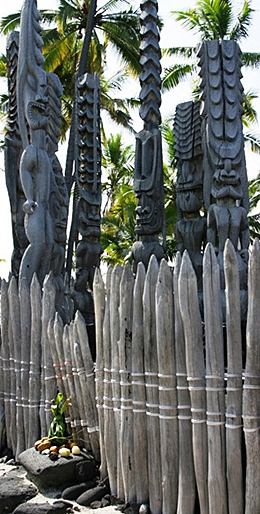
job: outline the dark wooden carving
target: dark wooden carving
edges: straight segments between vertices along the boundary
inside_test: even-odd
[[[140,2],[141,12],[140,20],[141,24],[140,62],[142,69],[140,80],[141,87],[140,96],[141,101],[140,116],[144,122],[144,129],[136,135],[136,151],[134,181],[134,191],[138,201],[136,212],[136,229],[137,240],[134,244],[132,250],[134,261],[134,270],[136,270],[137,263],[141,261],[147,266],[151,255],[155,254],[159,261],[164,255],[164,249],[158,239],[159,234],[165,231],[164,222],[163,168],[162,163],[162,151],[161,134],[159,128],[161,121],[160,109],[161,99],[161,80],[160,75],[161,69],[158,24],[158,6],[156,0],[148,0]]]
[[[24,213],[22,206],[25,201],[24,193],[21,184],[19,174],[19,167],[22,150],[22,143],[19,130],[17,108],[17,69],[19,42],[19,32],[14,31],[7,37],[7,64],[8,86],[9,97],[8,116],[6,125],[5,144],[5,170],[6,184],[10,202],[12,221],[13,251],[11,261],[11,269],[13,274],[18,278],[20,263],[24,252],[28,244],[28,240],[24,228]]]
[[[203,251],[206,239],[206,218],[199,213],[202,206],[203,198],[202,150],[201,143],[201,131],[200,102],[192,102],[190,101],[177,105],[176,109],[174,127],[174,153],[177,165],[177,196],[178,214],[179,220],[176,226],[175,233],[177,244],[177,248],[182,254],[186,248],[188,252],[197,276],[199,290],[202,290],[202,263]]]
[[[213,244],[218,257],[220,267],[221,289],[225,288],[223,254],[226,240],[230,239],[236,251],[240,277],[241,302],[242,316],[245,320],[246,312],[247,267],[248,258],[249,236],[247,213],[249,209],[249,201],[247,177],[244,150],[244,143],[242,127],[243,100],[242,96],[240,48],[235,41],[221,40],[223,41],[207,41],[203,43],[199,51],[202,98],[203,102],[203,140],[204,162],[204,197],[205,205],[208,211],[208,221],[207,240]]]
[[[76,102],[77,135],[76,146],[76,188],[75,192],[77,196],[77,216],[79,237],[76,248],[76,279],[74,285],[73,298],[75,306],[75,310],[79,309],[87,323],[89,335],[94,328],[94,309],[92,293],[95,268],[99,265],[102,248],[100,242],[100,231],[101,217],[100,213],[101,199],[101,153],[100,130],[100,83],[97,75],[85,74],[77,79],[76,90],[77,97]],[[94,340],[91,348],[93,353]]]

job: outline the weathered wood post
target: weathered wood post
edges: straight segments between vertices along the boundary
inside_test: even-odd
[[[55,340],[54,327],[55,321],[56,320],[52,319],[49,322],[47,331],[48,335],[48,338],[51,350],[54,371],[55,373],[55,377],[58,391],[63,394],[63,382],[61,372],[61,367],[59,359],[56,345]]]
[[[0,335],[0,443],[1,447],[4,447],[6,443],[5,418],[4,399],[4,365],[3,350],[3,346],[1,334]],[[1,278],[0,280],[0,288],[1,286]]]
[[[93,286],[93,291],[95,314],[96,338],[96,352],[97,356],[96,361],[95,377],[96,393],[96,402],[98,414],[99,428],[100,456],[101,461],[100,470],[100,477],[102,481],[107,475],[107,471],[104,436],[104,411],[103,407],[104,385],[104,354],[103,331],[103,327],[105,308],[105,289],[104,284],[100,270],[96,267]]]
[[[61,390],[67,399],[70,395],[70,392],[69,388],[68,379],[66,375],[66,371],[64,351],[63,344],[63,331],[64,329],[63,322],[59,314],[56,311],[55,315],[54,326],[54,332],[55,344],[58,357],[58,362],[60,365],[60,371],[62,378]],[[66,415],[65,419],[68,426],[72,429],[72,424],[71,407],[68,414],[66,410]]]
[[[149,503],[148,473],[147,425],[146,406],[146,394],[144,368],[144,338],[143,315],[143,306],[142,301],[145,278],[145,268],[142,262],[137,265],[137,272],[135,280],[133,295],[133,316],[132,339],[132,388],[133,410],[133,431],[134,459],[135,479],[136,499],[137,503]]]
[[[220,290],[219,267],[213,247],[209,242],[205,250],[203,262],[203,288],[204,310],[206,345],[206,380],[207,402],[208,460],[209,514],[226,514],[228,506],[227,497],[226,470],[225,415],[224,361],[223,332],[220,296]]]
[[[29,431],[29,413],[28,409],[29,405],[29,372],[31,337],[31,316],[30,291],[26,280],[24,277],[19,283],[19,293],[21,332],[21,400],[23,416],[23,422],[25,438],[25,449],[27,448]]]
[[[13,412],[13,417],[12,428],[16,433],[15,437],[16,441],[15,448],[13,448],[15,455],[18,456],[25,448],[25,437],[23,423],[23,418],[21,394],[21,347],[20,314],[20,307],[19,303],[17,283],[16,279],[13,276],[10,282],[8,293],[9,297],[9,341],[11,352],[11,356],[13,352],[14,364],[14,372],[13,392],[15,395],[15,400]]]
[[[51,404],[51,400],[56,397],[56,383],[50,345],[48,338],[48,326],[49,320],[54,318],[55,312],[55,302],[56,292],[53,274],[51,273],[45,277],[43,286],[42,307],[42,332],[41,336],[42,358],[42,390],[41,394],[42,408],[44,403],[44,415],[41,416],[41,428],[43,436],[47,435],[48,430],[53,418],[50,406]]]
[[[71,423],[72,436],[78,439],[78,432],[77,427],[81,426],[80,425],[80,419],[78,407],[76,399],[76,394],[74,380],[72,370],[71,350],[70,346],[69,335],[69,326],[65,324],[63,331],[63,337],[64,361],[65,365],[67,382],[68,386],[69,395],[72,401],[72,406],[70,407]]]
[[[133,297],[134,277],[128,262],[124,268],[120,285],[120,331],[119,354],[119,359],[121,394],[121,425],[120,448],[121,461],[124,492],[124,497],[126,502],[135,502],[136,498],[135,491],[135,477],[133,445],[133,414],[131,373],[132,369],[132,332],[133,310]]]
[[[6,434],[7,444],[9,448],[13,447],[11,427],[11,404],[10,400],[11,388],[10,363],[10,353],[8,331],[9,310],[8,293],[8,285],[6,281],[2,279],[1,284],[1,331],[2,345],[1,349],[2,353],[3,369],[3,377],[4,399],[5,420],[6,430]]]
[[[206,400],[205,377],[205,367],[203,350],[202,327],[198,299],[197,278],[187,251],[185,249],[182,259],[179,277],[179,301],[182,318],[185,337],[186,363],[191,402],[192,424],[192,434],[194,465],[201,514],[208,514],[209,510],[208,493],[208,476],[207,478],[208,460],[207,429],[206,424]]]
[[[111,277],[111,290],[110,313],[111,361],[111,373],[112,395],[115,423],[116,441],[117,463],[117,495],[120,499],[124,497],[124,493],[123,478],[121,466],[120,444],[121,430],[121,392],[119,366],[119,350],[120,328],[119,314],[120,302],[120,284],[123,271],[121,265],[116,265],[113,269]]]
[[[228,509],[229,514],[244,514],[244,486],[242,460],[242,346],[241,327],[240,304],[240,294],[239,273],[235,250],[230,240],[226,241],[224,255],[225,288],[226,302],[226,320],[227,342],[227,364],[226,409],[226,448],[227,470],[228,494]]]
[[[161,514],[162,506],[162,491],[161,452],[159,413],[158,366],[156,331],[155,302],[155,294],[158,271],[158,263],[156,258],[153,254],[150,260],[145,281],[143,297],[144,350],[145,375],[146,381],[146,392],[147,404],[146,402],[147,418],[148,452],[149,499],[150,510],[152,514]]]
[[[191,406],[190,399],[190,395],[188,387],[186,364],[185,341],[183,323],[180,310],[179,297],[181,293],[179,291],[179,278],[181,262],[181,256],[178,251],[176,259],[174,271],[174,296],[175,318],[175,334],[176,356],[176,367],[177,385],[178,407],[179,443],[179,476],[178,503],[177,514],[191,514],[194,510],[196,490],[192,445]]]
[[[178,470],[179,466],[178,443],[177,391],[176,386],[175,342],[174,331],[174,315],[173,292],[173,277],[170,269],[164,258],[160,265],[159,273],[156,288],[156,326],[159,381],[159,409],[161,454],[162,484],[162,510],[163,514],[171,514],[177,510],[178,490]]]
[[[98,418],[95,397],[94,365],[88,341],[88,335],[84,319],[78,310],[76,314],[74,322],[75,335],[74,340],[74,349],[76,364],[79,375],[84,412],[88,436],[93,454],[97,462],[100,462],[100,454],[99,435]]]
[[[110,327],[110,312],[111,290],[111,284],[112,266],[108,266],[106,285],[107,295],[103,328],[104,356],[104,394],[103,398],[104,402],[103,404],[104,410],[104,436],[107,467],[111,492],[113,495],[117,495],[117,457],[116,450],[117,444],[116,437],[115,422],[112,397],[111,372],[111,340],[110,336],[111,332]]]
[[[86,423],[85,411],[84,406],[84,399],[83,392],[81,389],[80,379],[79,372],[84,372],[84,368],[81,370],[78,369],[76,364],[75,347],[75,343],[78,344],[78,336],[74,328],[74,323],[72,320],[68,326],[68,330],[70,350],[70,356],[72,368],[73,381],[75,390],[75,398],[72,397],[72,402],[77,404],[77,408],[78,414],[76,422],[77,430],[77,439],[81,441],[87,448],[89,441]]]
[[[247,461],[246,470],[246,487],[245,514],[257,513],[260,512],[260,490],[259,486],[260,470],[260,404],[259,400],[260,382],[260,355],[259,348],[260,326],[260,249],[259,240],[255,239],[249,263],[248,300],[248,311],[246,341],[247,349],[245,376],[243,395],[243,415],[246,449],[246,457]]]
[[[35,272],[32,280],[30,288],[31,318],[31,339],[30,360],[29,383],[29,426],[28,447],[32,446],[36,440],[38,440],[40,436],[40,417],[39,412],[41,393],[41,329],[42,325],[41,321],[42,311],[41,292],[41,288]]]

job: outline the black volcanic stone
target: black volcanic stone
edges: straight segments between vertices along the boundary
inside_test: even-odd
[[[54,488],[69,482],[74,483],[85,482],[94,478],[96,471],[94,458],[81,455],[72,456],[67,458],[60,456],[57,461],[52,461],[47,455],[43,455],[33,448],[31,448],[19,454],[18,461],[24,468],[27,472],[29,479],[37,485],[41,490],[50,487]]]
[[[83,483],[73,485],[63,490],[62,494],[62,498],[70,500],[75,500],[82,494],[86,491],[95,487],[96,483],[93,481],[89,481],[85,482],[81,482]]]
[[[26,503],[17,507],[13,513],[14,514],[66,514],[67,512],[68,505],[64,504],[65,503],[60,502],[53,504],[53,505],[47,502],[45,503],[40,504],[34,503]]]
[[[77,499],[77,503],[80,505],[85,506],[90,506],[92,502],[102,500],[102,499],[109,491],[106,485],[99,485],[89,490],[80,495]]]
[[[19,505],[27,501],[36,496],[38,491],[35,486],[25,479],[17,477],[13,477],[6,475],[0,477],[0,514],[11,512]]]

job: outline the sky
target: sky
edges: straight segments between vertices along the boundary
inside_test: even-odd
[[[159,13],[165,23],[161,33],[161,48],[180,46],[195,46],[198,42],[198,37],[184,29],[179,22],[175,21],[174,17],[171,13],[172,10],[186,10],[195,6],[196,0],[158,0],[159,8]],[[12,240],[9,201],[5,185],[4,166],[4,154],[0,151],[0,259],[5,259],[6,262],[0,262],[0,278],[7,278],[10,270],[10,260],[12,249]],[[162,118],[165,119],[173,115],[177,104],[191,99],[192,84],[190,80],[186,80],[169,92],[163,95],[161,108]],[[241,47],[243,51],[252,52],[260,52],[260,40],[259,36],[260,18],[260,0],[252,0],[252,6],[255,10],[250,28],[249,37],[242,42]],[[252,70],[244,69],[243,86],[246,91],[250,89],[260,95],[260,70]],[[246,146],[246,155],[248,175],[250,179],[256,177],[260,170],[260,156],[254,156]],[[2,0],[0,4],[0,18],[20,10],[22,6],[22,0],[10,0],[6,2]],[[107,76],[112,76],[121,66],[120,58],[112,51],[107,64]],[[138,83],[129,82],[122,92],[123,97],[138,96],[140,88]],[[54,8],[58,0],[38,0],[38,9]],[[110,123],[106,117],[104,121],[107,134],[120,132],[117,125]],[[137,112],[134,116],[134,127],[138,132],[143,126]],[[134,145],[134,136],[124,132],[124,142]],[[65,162],[66,148],[62,147],[59,153],[59,158],[63,167]],[[5,52],[5,38],[0,35],[0,53]],[[6,92],[6,83],[5,79],[0,79],[0,93]],[[244,0],[233,0],[234,8],[239,10]],[[254,104],[260,118],[260,98]],[[162,65],[167,66],[172,61],[162,59]],[[136,8],[139,2],[133,0],[129,2]],[[256,126],[255,131],[260,135],[260,127]],[[97,3],[104,4],[103,0]],[[4,127],[0,125],[0,131]]]

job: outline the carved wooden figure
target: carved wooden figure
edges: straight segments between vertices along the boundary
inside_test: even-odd
[[[204,186],[204,200],[208,213],[208,221],[207,240],[212,243],[218,256],[220,271],[221,291],[225,288],[223,253],[226,240],[230,239],[235,249],[239,268],[241,309],[242,317],[245,321],[246,313],[247,267],[248,257],[249,235],[247,216],[249,208],[249,201],[242,126],[242,116],[243,108],[242,103],[241,66],[240,49],[236,42],[232,41],[223,40],[219,41],[207,41],[202,44],[199,52],[202,98],[204,103],[203,114]]]
[[[142,68],[140,79],[141,88],[140,97],[141,102],[140,115],[144,122],[144,129],[136,135],[136,151],[134,181],[134,191],[138,201],[136,212],[136,229],[137,241],[133,244],[132,252],[134,263],[134,271],[136,271],[138,262],[143,262],[147,268],[150,256],[154,254],[159,261],[164,255],[164,247],[159,243],[158,236],[161,232],[165,238],[164,212],[163,175],[161,134],[159,128],[161,121],[160,109],[161,99],[161,81],[160,74],[161,70],[160,59],[161,55],[159,46],[158,17],[158,7],[157,0],[142,0],[140,5],[141,9],[140,21],[141,25],[140,63]]]
[[[19,277],[25,277],[29,285],[34,272],[36,272],[41,283],[49,270],[53,245],[53,227],[48,205],[50,192],[51,170],[52,172],[51,162],[47,152],[46,137],[46,132],[48,124],[48,89],[47,76],[43,68],[44,58],[42,54],[42,40],[40,34],[40,17],[35,0],[26,0],[21,13],[21,22],[20,43],[18,61],[18,96],[18,116],[20,132],[24,149],[20,164],[20,178],[26,201],[22,205],[25,213],[25,231],[30,244],[25,252],[21,263]],[[29,126],[29,135],[27,130]]]
[[[77,123],[76,158],[76,184],[78,231],[81,239],[77,241],[76,252],[76,278],[72,295],[76,309],[80,310],[88,327],[88,334],[93,358],[95,357],[94,342],[94,306],[92,294],[94,273],[99,264],[102,247],[100,243],[100,228],[101,218],[100,214],[101,196],[101,153],[100,130],[100,83],[97,75],[85,74],[77,79],[76,90],[77,100],[76,105]]]
[[[10,202],[12,221],[13,247],[14,245],[11,261],[11,267],[13,275],[18,276],[20,264],[23,254],[28,244],[28,240],[24,228],[24,212],[22,208],[25,198],[19,175],[19,164],[23,148],[19,130],[17,108],[17,69],[19,42],[19,32],[13,30],[7,38],[7,64],[8,84],[9,100],[5,139],[5,166],[6,184]]]
[[[202,180],[203,182],[202,167],[201,131],[200,102],[191,102],[191,101],[177,105],[174,126],[174,137],[175,143],[174,148],[177,165],[177,200],[179,220],[176,226],[175,233],[177,244],[177,249],[182,253],[187,250],[191,259],[198,281],[198,290],[202,291],[202,253],[206,239],[206,218],[199,213],[202,207],[203,199]]]

